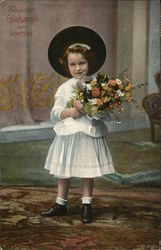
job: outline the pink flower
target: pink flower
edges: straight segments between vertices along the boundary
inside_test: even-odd
[[[76,84],[76,89],[77,87],[78,91],[81,91],[83,88],[83,84],[82,80],[78,80]]]

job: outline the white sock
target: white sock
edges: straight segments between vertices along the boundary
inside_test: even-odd
[[[82,204],[91,204],[92,202],[92,197],[82,197]]]
[[[67,200],[63,199],[64,198],[57,197],[56,202],[57,204],[62,205],[67,205]]]

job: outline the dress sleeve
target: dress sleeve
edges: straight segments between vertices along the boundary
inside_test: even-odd
[[[55,95],[55,102],[53,107],[51,111],[50,118],[53,123],[56,123],[61,120],[60,115],[61,112],[65,109],[66,105],[66,101],[64,97],[65,96],[62,90],[60,89],[58,89],[57,93]]]

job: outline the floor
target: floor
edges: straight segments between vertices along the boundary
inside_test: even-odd
[[[140,250],[145,249],[154,250],[159,250],[159,227],[160,221],[159,217],[160,203],[160,193],[158,188],[138,188],[110,189],[107,188],[95,189],[94,195],[93,208],[94,218],[92,224],[85,225],[80,222],[80,209],[81,205],[80,198],[81,196],[79,188],[71,188],[68,203],[68,216],[47,218],[40,216],[40,211],[51,207],[56,196],[56,189],[51,187],[3,187],[1,191],[1,248],[7,250],[13,249],[20,250],[49,250],[47,249],[59,250],[63,249],[72,250],[90,249],[97,250],[114,249],[125,250],[134,249]]]

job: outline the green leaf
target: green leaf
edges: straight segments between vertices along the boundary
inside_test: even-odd
[[[68,101],[66,105],[66,108],[70,108],[73,107],[73,99],[72,99]]]
[[[89,114],[91,113],[91,104],[89,102],[85,104],[83,108],[86,113]]]

